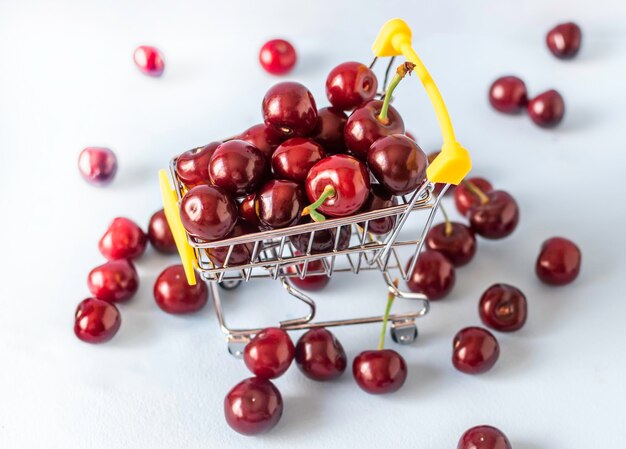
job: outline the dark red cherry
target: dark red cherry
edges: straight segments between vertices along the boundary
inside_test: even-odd
[[[292,137],[305,136],[312,132],[317,124],[317,109],[314,98],[308,89],[300,83],[292,82],[283,82],[275,85],[268,90],[264,98],[262,107],[265,124],[269,126],[274,130],[287,138]]]
[[[239,205],[239,217],[243,219],[251,225],[259,229],[263,226],[262,225],[256,213],[255,204],[256,194],[252,193],[244,198]]]
[[[98,147],[87,147],[81,151],[78,162],[79,170],[84,179],[92,185],[103,186],[110,183],[113,179],[117,171],[118,166],[116,157],[113,151],[108,148]]]
[[[179,179],[189,188],[199,185],[210,183],[209,174],[209,164],[213,154],[221,142],[212,142],[204,146],[196,148],[183,153],[177,158],[175,170]]]
[[[419,254],[417,262],[411,275],[407,282],[409,289],[414,292],[424,294],[429,300],[437,300],[447,296],[452,289],[455,283],[455,274],[454,265],[442,254],[436,251],[426,250]],[[412,258],[407,265],[407,271],[412,263]]]
[[[579,274],[581,265],[581,252],[578,246],[570,240],[560,237],[555,237],[547,240],[543,243],[541,250],[536,262],[536,272],[541,281],[550,285],[565,285],[575,280]]]
[[[492,329],[504,332],[510,332],[518,330],[525,324],[527,317],[527,303],[526,298],[520,290],[513,286],[501,283],[492,285],[483,294],[479,303],[479,315],[483,323]]]
[[[348,118],[345,112],[338,108],[332,107],[326,107],[318,110],[318,122],[310,138],[321,144],[327,153],[341,153],[346,151],[344,139],[344,128]]]
[[[244,350],[244,361],[249,370],[257,376],[262,378],[269,379],[277,378],[286,372],[293,360],[295,352],[295,348],[291,339],[287,332],[278,328],[267,328],[258,333],[246,346]]]
[[[150,46],[138,46],[135,51],[133,57],[136,65],[142,73],[154,77],[158,77],[162,75],[165,65],[162,56],[157,48]]]
[[[462,436],[458,444],[457,449],[513,449],[507,437],[498,429],[494,427],[486,425],[481,425],[468,429]]]
[[[311,248],[311,254],[319,254],[333,251],[337,233],[336,228],[332,228],[315,231]],[[301,254],[307,254],[310,240],[310,232],[299,234],[289,237],[293,245]],[[351,233],[350,226],[342,226],[339,235],[339,239],[337,243],[337,250],[341,251],[347,249],[350,243]],[[304,218],[301,223],[307,223],[311,222],[310,218]]]
[[[209,294],[207,285],[203,280],[196,277],[197,281],[195,285],[189,285],[186,278],[183,266],[179,264],[171,266],[162,271],[156,280],[153,291],[154,297],[157,304],[163,311],[173,314],[185,314],[195,312],[203,308],[207,302]]]
[[[129,260],[122,259],[107,262],[91,270],[88,276],[87,282],[89,289],[94,296],[98,299],[110,302],[124,302],[131,298],[137,291],[139,287],[139,278],[135,268]]]
[[[427,157],[429,166],[439,155],[441,151],[436,151],[428,154]],[[434,192],[438,196],[444,188],[445,184],[441,183],[435,183]],[[452,195],[457,187],[457,186],[451,184],[446,191],[445,196]]]
[[[379,184],[371,184],[370,192],[368,197],[361,210],[363,212],[384,209],[395,206],[398,204],[397,198],[393,196],[383,187]],[[382,235],[386,234],[392,230],[396,222],[396,215],[370,220],[367,227],[367,232],[377,235]],[[359,223],[358,225],[364,229],[365,223]]]
[[[209,176],[212,184],[223,189],[227,193],[237,197],[244,196],[257,190],[265,181],[269,174],[269,166],[268,161],[261,151],[247,142],[240,140],[230,140],[219,145],[212,156],[209,165]]]
[[[295,352],[295,360],[299,368],[308,378],[319,381],[327,381],[335,379],[342,375],[346,368],[347,364],[347,357],[344,348],[334,334],[324,328],[319,328],[315,329],[311,329],[301,336],[296,345]]]
[[[478,374],[483,373],[491,369],[496,362],[499,356],[499,345],[494,335],[485,329],[478,327],[467,327],[458,332],[455,336],[453,342],[453,350],[452,361],[455,368],[464,373],[469,374]]]
[[[169,254],[177,254],[177,248],[163,209],[161,209],[154,213],[150,219],[148,230],[148,238],[153,247],[159,252]]]
[[[528,113],[532,121],[541,127],[550,128],[557,126],[563,119],[565,112],[565,104],[562,96],[556,90],[552,89],[540,94],[531,100],[529,102],[527,107]]]
[[[226,421],[232,429],[243,435],[257,435],[271,430],[281,418],[283,410],[283,399],[278,389],[269,380],[253,377],[244,380],[231,389],[227,394],[224,400],[224,410]]]
[[[424,181],[428,162],[426,155],[414,141],[404,135],[398,134],[381,138],[371,145],[367,158],[367,165],[374,176],[386,190],[395,195],[403,195],[414,191]]]
[[[376,94],[378,85],[376,77],[372,70],[362,63],[356,62],[345,62],[332,69],[327,78],[326,83],[326,94],[328,99],[333,106],[343,110],[351,110],[374,98]]]
[[[519,208],[514,198],[508,192],[495,190],[486,194],[487,202],[474,205],[468,210],[468,217],[472,230],[483,237],[490,239],[501,239],[511,234],[516,228],[519,221]]]
[[[572,22],[560,24],[551,29],[546,36],[546,44],[554,56],[561,59],[571,59],[577,55],[581,46],[582,34],[580,27],[576,24]]]
[[[363,351],[354,359],[352,368],[354,378],[361,389],[371,394],[383,394],[392,393],[401,388],[405,381],[407,376],[407,366],[403,357],[395,351],[390,349],[376,350]]]
[[[471,206],[480,204],[480,197],[468,187],[470,184],[475,187],[483,193],[487,194],[493,190],[493,187],[491,183],[485,179],[480,177],[473,177],[463,181],[458,185],[454,191],[454,198],[457,209],[461,215],[466,216]]]
[[[295,49],[292,44],[285,40],[281,39],[274,39],[265,43],[262,47],[259,53],[259,60],[263,68],[269,73],[275,75],[282,75],[287,73],[292,70],[297,61],[297,57]]]
[[[275,229],[282,228],[294,225],[298,223],[300,219],[302,211],[305,205],[305,197],[302,189],[298,183],[286,180],[271,180],[266,183],[256,195],[255,204],[255,209],[258,217],[262,225]]]
[[[476,252],[476,240],[473,231],[464,224],[456,222],[444,222],[432,227],[426,237],[425,243],[428,249],[440,252],[450,260],[455,267],[463,266],[470,262],[473,258]]]
[[[395,108],[389,105],[388,116],[388,122],[386,125],[378,119],[384,101],[377,100],[373,100],[354,110],[354,111],[349,117],[344,129],[344,141],[351,154],[362,160],[366,160],[371,145],[379,139],[394,134],[404,134],[405,130],[403,121],[400,115]]]
[[[123,217],[119,217],[114,219],[104,234],[99,241],[99,249],[102,254],[107,260],[130,259],[135,259],[141,256],[144,252],[146,248],[148,240],[147,236],[137,224],[131,220]]]
[[[251,144],[262,152],[269,161],[276,147],[285,140],[285,137],[264,124],[257,124],[244,131],[237,139],[245,141]]]
[[[272,155],[271,164],[273,171],[275,177],[279,179],[288,179],[303,184],[310,169],[314,165],[327,156],[322,146],[311,139],[299,137],[295,137],[283,142]]]
[[[230,233],[234,227],[237,219],[237,208],[235,202],[219,188],[213,186],[201,185],[193,188],[186,193],[181,202],[180,209],[180,215],[182,223],[188,233],[203,240],[213,241],[221,239]]]
[[[101,343],[106,342],[112,339],[120,328],[121,322],[121,317],[119,311],[115,305],[108,302],[94,298],[88,298],[80,302],[76,310],[75,315],[74,334],[81,340],[88,343]]]
[[[250,263],[254,245],[253,243],[247,243],[235,245],[228,260],[228,266],[233,266],[242,265]],[[220,247],[208,248],[205,249],[207,256],[218,268],[223,266],[229,251],[229,246],[218,246]],[[225,239],[237,237],[258,232],[258,229],[244,220],[239,220],[231,233],[226,236]]]
[[[504,113],[514,114],[522,112],[526,106],[528,102],[527,92],[525,84],[520,78],[513,76],[505,76],[497,79],[493,82],[489,90],[489,100],[492,106],[497,110]]]
[[[330,280],[330,277],[325,274],[307,274],[304,278],[300,278],[299,275],[289,277],[290,282],[301,289],[311,291],[319,291],[326,287]],[[307,265],[307,273],[324,273],[324,265],[320,259],[310,261]],[[289,265],[286,270],[289,273],[295,274],[299,272],[294,265]],[[304,264],[302,263],[297,265],[300,270],[304,269]]]

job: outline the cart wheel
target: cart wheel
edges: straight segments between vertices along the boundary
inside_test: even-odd
[[[243,358],[244,349],[249,341],[249,338],[243,338],[239,339],[229,339],[227,344],[229,353],[235,357],[239,359]]]
[[[236,288],[240,285],[242,281],[240,280],[222,280],[224,281],[218,283],[219,287],[225,290],[232,290]]]
[[[392,322],[390,333],[393,341],[399,344],[407,345],[413,343],[418,337],[418,330],[416,325],[414,321],[406,321],[404,322]]]

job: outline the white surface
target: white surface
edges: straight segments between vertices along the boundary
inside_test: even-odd
[[[230,2],[4,2],[0,3],[0,196],[1,200],[0,365],[0,448],[215,448],[372,447],[453,448],[464,429],[486,422],[504,429],[517,449],[568,449],[623,447],[626,434],[624,370],[625,252],[623,195],[626,164],[623,137],[626,106],[623,83],[626,66],[626,7],[619,1],[536,1],[515,5],[501,1],[407,2],[391,12],[388,2]],[[262,73],[257,63],[257,50],[268,37],[286,36],[298,47],[300,63],[291,77],[306,83],[324,106],[323,84],[329,68],[346,59],[370,61],[369,47],[382,22],[401,15],[414,27],[416,46],[444,94],[461,140],[473,153],[475,170],[514,194],[521,205],[522,221],[512,238],[496,243],[482,241],[475,262],[459,271],[455,291],[420,321],[421,340],[413,346],[398,348],[411,366],[408,382],[398,395],[374,398],[359,391],[348,373],[335,384],[309,382],[294,368],[276,382],[285,400],[284,418],[272,433],[256,439],[243,438],[226,427],[221,400],[230,387],[248,375],[244,365],[228,355],[211,306],[192,318],[169,317],[156,308],[151,293],[153,281],[165,264],[176,262],[149,251],[139,263],[143,288],[131,302],[121,306],[123,325],[113,342],[96,347],[79,342],[72,333],[74,307],[88,292],[84,281],[90,268],[102,262],[96,242],[113,216],[127,215],[144,225],[160,204],[155,172],[175,153],[239,131],[260,120],[260,102],[266,88],[278,80]],[[452,335],[461,327],[479,323],[475,305],[484,288],[499,280],[520,286],[530,300],[530,319],[522,332],[500,336],[502,358],[491,372],[474,378],[455,371],[449,362]],[[552,132],[536,128],[527,118],[498,115],[486,103],[486,88],[493,78],[509,72],[523,76],[533,94],[555,86],[564,94],[568,113],[562,126]],[[582,274],[576,283],[564,288],[547,288],[536,280],[532,266],[542,240],[553,235],[566,235],[580,244],[585,258]],[[321,317],[334,317],[363,307],[363,314],[383,311],[384,289],[377,274],[337,277],[320,297]],[[440,144],[434,116],[414,78],[399,88],[396,104],[426,150]],[[89,145],[109,145],[119,155],[120,169],[114,185],[104,189],[91,188],[80,179],[76,166],[78,151]],[[246,306],[261,310],[278,306],[274,316],[284,318],[287,298],[274,283],[245,286],[232,296],[229,316],[244,325]],[[577,60],[562,63],[549,55],[543,43],[544,34],[555,22],[576,19],[584,29],[584,48]],[[164,53],[167,65],[164,77],[157,80],[140,75],[131,62],[135,45],[156,44]],[[377,325],[336,330],[350,357],[377,344]]]

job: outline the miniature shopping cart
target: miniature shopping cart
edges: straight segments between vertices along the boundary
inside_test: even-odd
[[[209,284],[219,324],[227,338],[229,351],[234,355],[240,356],[245,345],[261,328],[232,329],[226,324],[218,286],[231,289],[242,282],[263,278],[279,280],[288,294],[308,305],[308,313],[302,317],[282,321],[276,325],[286,330],[294,330],[382,322],[385,316],[359,317],[320,322],[315,320],[316,304],[314,300],[290,283],[289,278],[316,275],[332,276],[340,272],[360,273],[366,271],[379,271],[390,292],[399,298],[414,301],[417,306],[413,312],[388,315],[392,337],[397,343],[408,344],[417,338],[416,319],[429,311],[429,302],[423,294],[403,291],[394,284],[393,280],[398,277],[407,280],[412,272],[443,195],[450,184],[458,184],[470,170],[471,162],[468,153],[456,140],[447,109],[435,84],[411,44],[412,34],[410,28],[401,19],[393,19],[383,26],[372,48],[376,58],[402,56],[415,65],[415,71],[427,92],[436,112],[442,131],[444,141],[441,153],[427,168],[427,177],[413,193],[399,198],[398,205],[350,216],[243,235],[212,242],[202,241],[188,234],[183,227],[179,213],[179,204],[186,190],[184,185],[177,177],[175,169],[176,159],[171,160],[169,171],[161,170],[159,174],[165,213],[176,242],[189,284],[195,284],[197,272]],[[400,232],[412,215],[428,213],[423,228],[411,239],[400,238]],[[376,236],[368,231],[369,222],[386,217],[395,221],[393,228],[386,236]],[[326,252],[312,251],[312,245],[317,232],[330,232],[334,237],[334,246]],[[252,247],[250,261],[245,264],[230,265],[229,260],[236,245],[248,245]],[[308,236],[308,249],[300,253],[294,247],[290,239],[303,234]],[[218,248],[227,255],[219,267],[208,258],[207,250]],[[348,246],[339,243],[344,227],[350,227],[351,236]],[[412,255],[411,262],[402,260],[401,248],[409,248]],[[446,184],[439,196],[433,193],[434,183]],[[310,264],[317,259],[320,263]]]

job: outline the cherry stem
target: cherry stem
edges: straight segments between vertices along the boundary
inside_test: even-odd
[[[490,201],[488,197],[480,188],[470,181],[464,180],[462,184],[466,185],[469,190],[478,197],[482,204],[486,204]]]
[[[440,204],[439,207],[444,217],[445,224],[445,228],[444,231],[446,236],[448,236],[452,235],[453,231],[453,227],[448,215],[446,211],[442,204]]]
[[[324,189],[321,195],[315,202],[308,206],[303,209],[301,215],[303,216],[310,215],[313,220],[317,222],[323,222],[327,218],[316,210],[329,198],[335,196],[336,192],[335,188],[329,184]]]
[[[390,290],[388,297],[386,308],[383,318],[383,322],[382,329],[379,341],[378,350],[383,350],[385,341],[387,325],[388,320],[392,304],[395,298],[395,294]],[[398,287],[398,279],[395,279],[393,283],[396,288]]]
[[[382,123],[386,125],[389,123],[388,114],[388,110],[391,100],[393,92],[402,79],[413,71],[415,64],[409,62],[405,62],[397,68],[396,73],[392,79],[386,91],[382,107],[380,113],[377,118]]]

